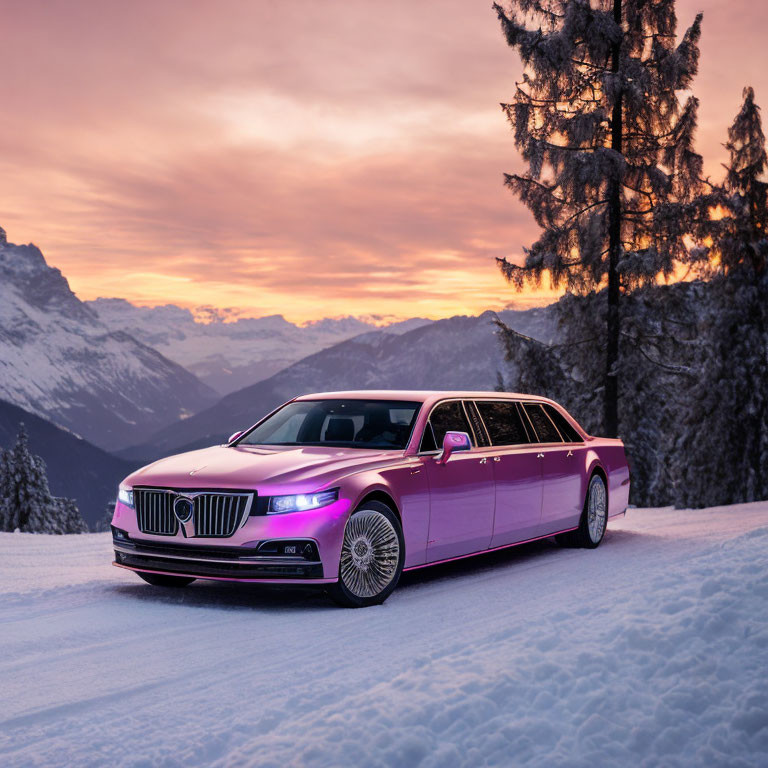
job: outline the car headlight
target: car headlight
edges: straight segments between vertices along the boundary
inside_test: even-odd
[[[275,496],[271,496],[267,514],[279,514],[316,509],[330,504],[338,499],[338,489],[334,489],[311,494],[306,494]]]
[[[120,485],[118,491],[118,501],[124,505],[130,507],[134,507],[133,490],[126,486]]]

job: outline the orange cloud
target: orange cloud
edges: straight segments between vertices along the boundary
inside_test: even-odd
[[[145,304],[173,302],[188,307],[233,307],[244,314],[282,313],[297,322],[335,314],[435,317],[502,306],[513,300],[531,303],[551,301],[552,291],[514,293],[497,272],[494,257],[518,258],[537,233],[531,214],[502,188],[501,173],[522,167],[497,102],[510,98],[521,64],[503,41],[487,2],[443,0],[439,3],[305,2],[282,4],[238,1],[161,3],[45,2],[32,0],[4,10],[10,34],[0,49],[2,119],[0,123],[1,223],[14,241],[35,241],[83,299],[112,294]],[[700,144],[711,172],[717,174],[726,126],[738,108],[742,85],[750,83],[768,98],[760,32],[768,15],[760,3],[677,2],[681,26],[701,7],[705,12],[701,73],[694,90],[702,98]]]

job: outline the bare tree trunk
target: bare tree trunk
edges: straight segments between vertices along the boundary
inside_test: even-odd
[[[619,303],[620,298],[618,264],[621,251],[621,185],[619,177],[615,177],[611,183],[608,205],[609,220],[608,224],[609,234],[608,295],[606,369],[604,403],[604,429],[607,436],[615,438],[618,434],[618,367],[620,326]],[[612,108],[611,125],[611,147],[618,153],[622,153],[622,98],[620,94]],[[613,46],[612,53],[611,72],[619,72],[621,42],[617,41]],[[621,25],[622,15],[622,0],[614,0],[614,20]]]

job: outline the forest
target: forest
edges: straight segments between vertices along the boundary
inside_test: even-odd
[[[679,38],[674,1],[615,0],[597,7],[581,2],[518,0],[512,12],[494,5],[507,43],[518,52],[525,67],[511,103],[502,105],[528,170],[505,176],[506,185],[531,210],[542,232],[526,250],[523,265],[500,259],[499,268],[516,289],[548,281],[567,292],[555,308],[562,338],[554,345],[543,344],[500,325],[509,358],[519,362],[519,374],[505,388],[549,395],[569,408],[590,433],[623,438],[632,468],[634,505],[702,507],[768,498],[768,254],[764,132],[752,87],[743,87],[743,104],[724,137],[729,158],[722,179],[703,177],[703,159],[695,150],[698,101],[691,93],[698,66],[702,16],[698,15]]]

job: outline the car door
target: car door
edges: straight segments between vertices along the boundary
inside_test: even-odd
[[[434,407],[426,424],[420,451],[428,481],[430,497],[430,512],[427,551],[427,562],[433,562],[484,550],[489,548],[492,532],[495,497],[492,462],[489,458],[487,446],[480,446],[468,419],[466,409],[461,399],[440,402]],[[473,450],[454,453],[445,464],[438,464],[435,459],[447,431],[467,432],[472,440]]]
[[[537,455],[539,451],[532,443],[519,404],[510,400],[488,400],[474,401],[490,438],[495,489],[495,512],[491,546],[496,547],[527,540],[538,536],[541,519],[542,503],[542,461]]]
[[[542,467],[542,506],[540,535],[547,535],[578,526],[582,501],[582,481],[580,469],[581,464],[579,454],[584,448],[569,442],[565,442],[555,424],[541,403],[528,402],[523,404],[523,410],[537,436],[538,443],[537,451]]]

